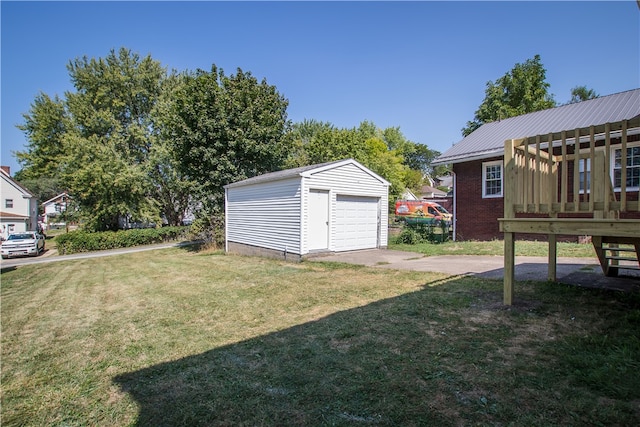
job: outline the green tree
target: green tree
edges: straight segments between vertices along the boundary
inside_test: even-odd
[[[60,184],[58,179],[54,177],[43,176],[30,178],[31,177],[24,178],[23,170],[19,170],[13,178],[30,191],[37,199],[39,203],[38,206],[38,213],[42,215],[43,211],[42,203],[62,193],[67,190]]]
[[[494,82],[487,82],[484,100],[475,113],[475,117],[462,130],[463,136],[467,136],[483,124],[553,107],[556,105],[553,95],[549,93],[550,84],[546,82],[546,70],[542,64],[539,55],[535,55],[533,59],[529,59],[523,64],[517,63],[512,70]]]
[[[438,151],[429,149],[426,145],[417,143],[412,143],[413,145],[412,150],[409,150],[405,155],[405,164],[411,169],[421,171],[424,175],[435,176],[435,171],[431,164],[435,158],[441,154]]]
[[[20,180],[54,179],[59,176],[61,166],[60,158],[64,153],[64,137],[69,125],[69,118],[63,101],[57,97],[52,98],[41,92],[36,97],[30,108],[30,112],[23,114],[24,123],[16,127],[25,133],[28,143],[25,151],[19,151],[15,153],[18,161],[21,165]]]
[[[316,164],[353,158],[391,183],[390,194],[395,198],[404,191],[408,168],[404,164],[404,159],[399,149],[390,149],[390,145],[394,147],[408,147],[404,138],[396,128],[383,131],[370,122],[364,121],[356,128],[342,129],[326,124],[304,127],[308,130],[303,141],[298,140],[304,159],[310,164]],[[391,139],[385,139],[385,135]]]
[[[39,178],[46,177],[56,179],[73,197],[88,227],[96,230],[117,229],[120,216],[140,220],[155,220],[159,218],[157,204],[152,195],[152,184],[146,169],[151,150],[153,126],[151,112],[161,92],[161,84],[167,72],[149,56],[143,58],[127,49],[123,48],[118,51],[113,50],[104,58],[78,58],[69,62],[68,69],[75,91],[65,93],[65,99],[51,98],[44,94],[37,96],[29,113],[24,115],[25,123],[18,127],[26,133],[29,143],[26,151],[16,153],[25,170],[24,177]]]
[[[153,125],[153,138],[147,168],[147,172],[152,182],[152,195],[158,203],[161,215],[168,225],[181,225],[187,214],[193,214],[198,210],[194,197],[196,186],[195,182],[191,181],[181,171],[179,159],[172,153],[173,146],[172,133],[167,123],[170,123],[174,98],[184,82],[184,74],[178,74],[174,72],[163,81],[163,89],[159,99],[152,113]]]
[[[577,86],[571,89],[571,98],[568,103],[569,104],[581,102],[586,100],[593,99],[600,96],[592,89],[588,89],[585,85],[581,86]]]
[[[151,195],[152,185],[145,165],[149,158],[152,141],[152,110],[160,95],[162,81],[166,75],[165,69],[149,56],[143,58],[127,49],[122,48],[117,52],[112,50],[106,58],[77,58],[69,63],[68,68],[76,92],[66,94],[67,107],[72,119],[72,125],[65,135],[66,152],[64,169],[62,176],[91,230],[118,229],[120,218],[126,217],[136,221],[159,221],[158,205]]]
[[[285,135],[288,125],[286,110],[289,102],[264,80],[260,83],[249,73],[238,69],[237,74],[228,76],[214,65],[209,73],[202,70],[185,74],[184,82],[176,92],[170,112],[165,121],[166,131],[172,142],[171,150],[177,161],[178,170],[188,180],[195,183],[199,202],[210,215],[222,211],[224,192],[223,186],[238,180],[281,169],[291,148]]]

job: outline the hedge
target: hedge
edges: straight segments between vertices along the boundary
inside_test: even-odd
[[[137,229],[113,231],[101,232],[88,232],[79,230],[60,235],[55,238],[59,254],[69,254],[102,250],[113,249],[160,243],[177,240],[185,237],[190,227],[163,227],[154,229]]]

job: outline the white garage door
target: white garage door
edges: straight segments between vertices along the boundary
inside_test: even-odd
[[[376,248],[378,244],[378,198],[370,197],[349,196],[337,195],[336,214],[334,241],[334,247],[336,251],[342,251],[372,248]]]

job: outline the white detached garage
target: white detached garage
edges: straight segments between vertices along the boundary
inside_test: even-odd
[[[271,256],[282,258],[299,259],[311,253],[322,252],[333,252],[386,247],[388,235],[388,182],[353,159],[349,159],[328,163],[308,166],[261,175],[225,186],[226,252]]]

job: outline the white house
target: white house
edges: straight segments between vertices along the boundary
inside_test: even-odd
[[[66,192],[58,195],[42,203],[43,211],[43,221],[46,225],[48,229],[55,223],[61,223],[58,217],[66,210],[69,197]]]
[[[4,239],[11,233],[37,229],[37,219],[38,209],[36,197],[11,177],[9,167],[3,165],[0,169],[0,231]]]
[[[308,166],[261,175],[225,186],[226,251],[231,252],[300,260],[306,255],[318,252],[333,252],[386,247],[388,236],[388,182],[353,159],[347,159],[328,163]]]

